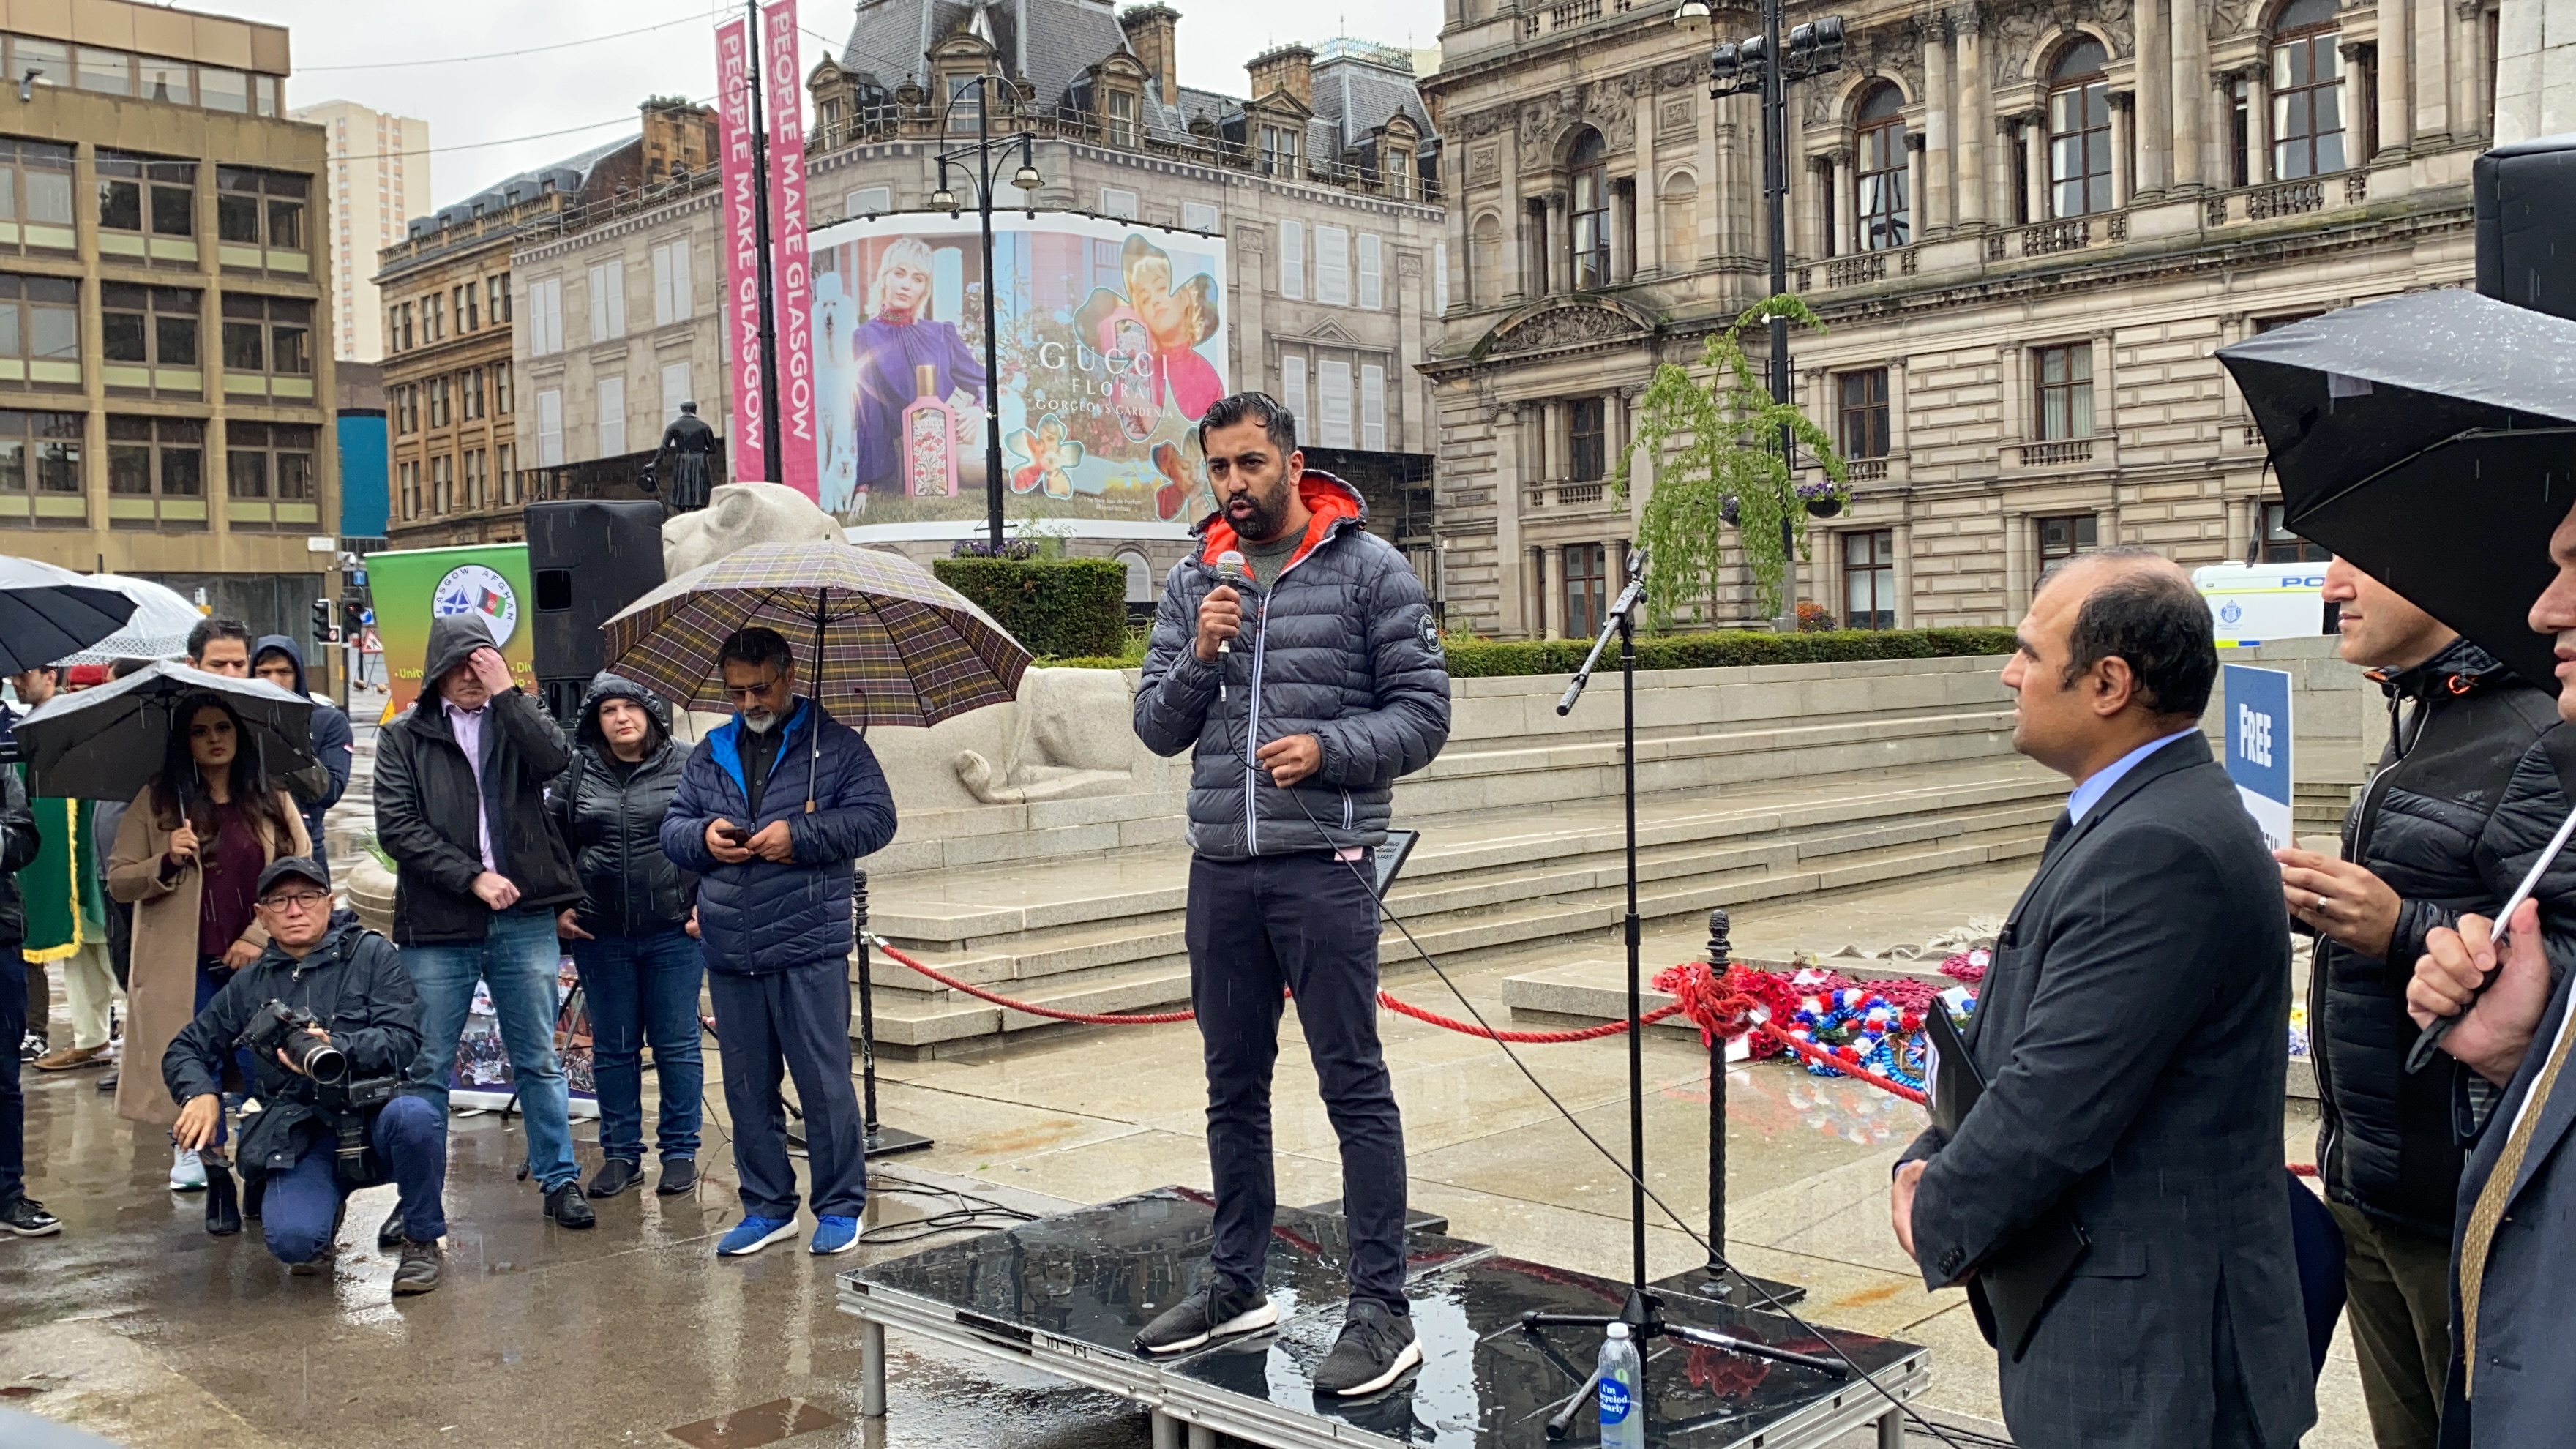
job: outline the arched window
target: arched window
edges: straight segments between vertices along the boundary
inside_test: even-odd
[[[2346,168],[2343,74],[2339,52],[2334,0],[2290,0],[2274,18],[2271,66],[2275,179],[2289,180],[2336,172]]]
[[[1910,242],[1910,219],[1905,126],[1899,113],[1902,98],[1896,86],[1882,82],[1866,97],[1856,114],[1856,176],[1861,250],[1870,251],[1901,248]]]
[[[2085,36],[2066,48],[2051,67],[2047,117],[2048,122],[2052,214],[2061,218],[2110,210],[2114,206],[2107,78],[2107,53],[2100,42]]]
[[[1571,193],[1570,213],[1572,254],[1570,272],[1574,290],[1586,291],[1606,288],[1610,279],[1610,205],[1605,142],[1597,131],[1586,129],[1569,154]]]

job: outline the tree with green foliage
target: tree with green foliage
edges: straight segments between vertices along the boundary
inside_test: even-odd
[[[1708,338],[1701,361],[1707,382],[1680,364],[1662,364],[1643,397],[1634,442],[1654,451],[1654,486],[1641,524],[1640,543],[1649,556],[1645,605],[1655,628],[1667,624],[1684,604],[1709,599],[1724,561],[1724,526],[1732,521],[1767,615],[1784,612],[1783,520],[1800,559],[1809,558],[1805,504],[1827,498],[1848,502],[1846,468],[1829,435],[1792,404],[1775,402],[1743,349],[1743,334],[1779,315],[1822,334],[1824,325],[1799,297],[1781,293],[1745,310],[1727,329]],[[1780,450],[1783,427],[1824,470],[1828,482],[1800,491]],[[1609,484],[1617,497],[1627,498],[1632,451],[1619,459]]]

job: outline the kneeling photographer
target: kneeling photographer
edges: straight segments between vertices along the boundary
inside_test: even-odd
[[[249,1047],[261,1110],[244,1115],[237,1158],[252,1181],[267,1247],[296,1272],[314,1272],[326,1264],[348,1194],[391,1180],[400,1187],[401,1252],[392,1287],[397,1296],[435,1289],[442,1271],[444,1139],[434,1107],[399,1090],[400,1076],[420,1050],[419,1011],[411,979],[390,942],[354,924],[333,925],[326,876],[310,858],[290,857],[273,862],[258,877],[254,904],[270,945],[237,973],[173,1041],[161,1063],[165,1080],[181,1111],[173,1133],[183,1147],[200,1148],[214,1140],[221,1120],[220,1072],[237,1045]]]

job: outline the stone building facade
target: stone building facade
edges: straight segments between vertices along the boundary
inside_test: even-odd
[[[17,5],[0,14],[0,63],[14,84],[7,138],[0,138],[0,553],[154,578],[267,630],[308,631],[310,600],[327,593],[338,513],[330,250],[322,233],[327,133],[281,114],[291,56],[283,27],[114,0],[86,0],[79,6]]]
[[[939,182],[936,153],[975,132],[971,101],[950,102],[967,77],[992,71],[1010,79],[1017,96],[994,110],[992,130],[1036,132],[1037,206],[1225,235],[1234,274],[1226,281],[1232,387],[1267,389],[1299,413],[1301,440],[1370,493],[1373,524],[1430,563],[1428,461],[1437,432],[1429,382],[1420,375],[1444,304],[1449,255],[1437,193],[1436,136],[1405,51],[1351,40],[1282,45],[1248,61],[1243,98],[1178,83],[1179,13],[1158,3],[1115,11],[1102,0],[1020,0],[971,6],[944,0],[864,0],[842,55],[819,63],[808,78],[816,118],[808,178],[817,225],[866,213],[925,209]],[[1075,538],[1075,550],[1128,557],[1133,593],[1189,547],[1184,526],[1139,525]]]
[[[1790,23],[1841,14],[1850,38],[1844,68],[1790,89],[1790,281],[1830,329],[1792,336],[1794,395],[1852,462],[1852,507],[1814,528],[1798,591],[1838,619],[1878,627],[2012,622],[2054,556],[2113,543],[2155,546],[2190,566],[2301,549],[2273,526],[2261,440],[2212,352],[2270,325],[2408,289],[2466,284],[2472,268],[2468,167],[2492,130],[2494,5],[2395,0],[2338,7],[2334,0],[2089,0],[1924,6],[1793,4]],[[1452,624],[1509,637],[1589,632],[1650,487],[1654,449],[1631,436],[1636,403],[1659,362],[1695,363],[1706,338],[1767,290],[1759,111],[1753,97],[1709,97],[1708,46],[1759,31],[1754,10],[1721,5],[1711,31],[1681,34],[1661,2],[1449,0],[1440,71],[1424,85],[1441,120],[1454,269],[1441,341],[1430,364],[1441,423],[1439,525]],[[1718,622],[1753,622],[1752,592],[1734,568],[1701,614]],[[1601,481],[1633,444],[1642,485],[1622,508]]]
[[[625,241],[692,204],[712,214],[714,169],[713,113],[681,102],[657,99],[643,104],[640,133],[515,178],[412,224],[410,238],[384,251],[379,276],[389,336],[385,378],[392,442],[392,538],[397,548],[516,540],[524,536],[523,507],[543,489],[543,471],[580,458],[628,453],[624,409],[656,407],[650,359],[667,349],[668,328],[656,328],[652,257],[633,267],[620,261]],[[635,448],[648,448],[660,429],[645,412],[634,424]],[[701,310],[712,304],[713,281],[696,288]],[[691,288],[685,269],[679,283],[684,317]],[[630,394],[626,378],[639,370],[642,385]]]

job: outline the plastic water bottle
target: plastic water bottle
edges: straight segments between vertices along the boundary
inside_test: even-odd
[[[1599,1357],[1600,1376],[1597,1394],[1601,1449],[1644,1449],[1646,1408],[1641,1398],[1642,1363],[1625,1323],[1609,1323]]]

